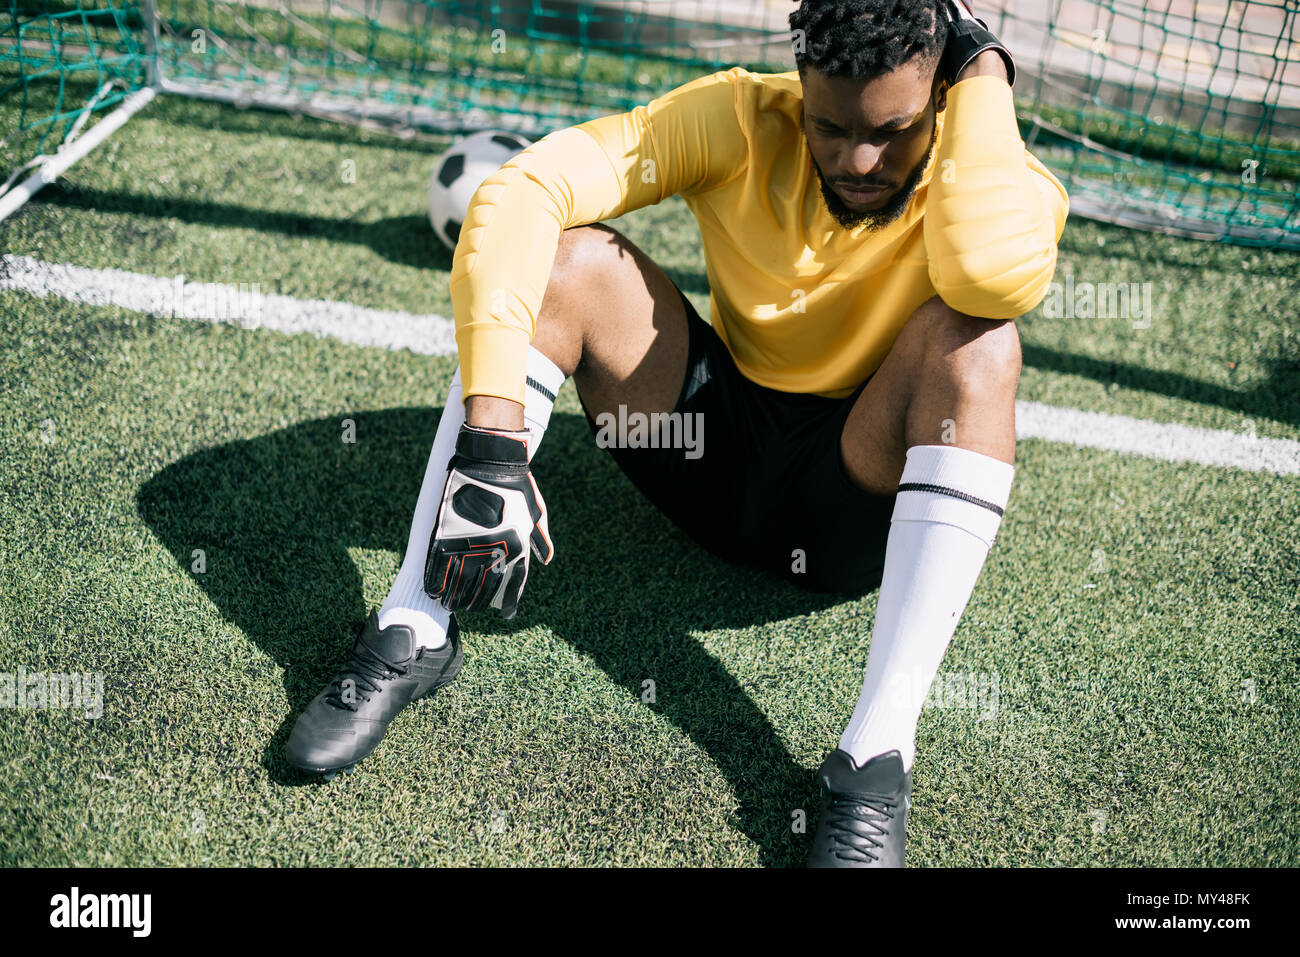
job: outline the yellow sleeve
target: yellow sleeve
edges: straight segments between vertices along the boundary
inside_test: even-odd
[[[629,112],[604,117],[548,135],[517,156],[482,183],[471,201],[454,256],[450,282],[464,395],[489,395],[524,402],[527,353],[563,229],[616,217],[673,196],[717,187],[742,172],[749,152],[736,107],[736,69],[699,78]]]
[[[927,198],[924,231],[931,283],[942,300],[961,313],[992,319],[1015,318],[1028,312],[1042,300],[1055,272],[1058,242],[1068,213],[1068,196],[1060,183],[1025,147],[1016,123],[1011,89],[1002,78],[982,76],[965,79],[948,90],[944,130]]]

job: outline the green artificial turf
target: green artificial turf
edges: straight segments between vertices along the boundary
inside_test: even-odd
[[[321,786],[301,779],[279,756],[297,714],[342,662],[353,627],[393,581],[454,361],[224,325],[199,324],[0,291],[0,668],[102,673],[105,712],[95,721],[52,710],[0,711],[0,865],[800,865],[809,841],[791,823],[816,817],[816,768],[850,716],[867,656],[876,594],[852,601],[813,595],[709,557],[650,507],[592,440],[569,382],[534,465],[550,511],[557,559],[532,575],[517,619],[464,615],[466,667],[453,685],[403,714],[358,773]],[[985,692],[977,707],[927,707],[920,722],[907,860],[914,865],[1295,865],[1300,862],[1297,617],[1300,612],[1300,497],[1296,478],[1182,464],[1026,439],[1002,530],[940,671],[946,687],[972,673]],[[449,262],[425,220],[426,182],[443,143],[402,143],[317,122],[162,97],[0,229],[2,250],[48,261],[228,283],[379,308],[450,315]],[[1087,282],[1152,282],[1158,310],[1147,330],[1123,320],[1023,318],[1022,400],[1300,439],[1299,256],[1157,237],[1074,220],[1061,243],[1061,269]],[[705,310],[707,294],[695,225],[678,199],[615,221]],[[347,418],[356,421],[356,444],[340,441]],[[356,163],[357,183],[342,182],[345,160]]]

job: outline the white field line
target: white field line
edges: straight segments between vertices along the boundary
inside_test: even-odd
[[[1175,462],[1187,462],[1288,475],[1300,475],[1300,442],[1178,424],[1161,423],[1126,416],[1050,406],[1035,402],[1016,401],[1017,438],[1032,438],[1112,451]]]
[[[260,293],[255,287],[189,282],[180,276],[167,279],[119,270],[102,270],[48,263],[24,256],[0,255],[0,287],[100,306],[114,306],[146,314],[269,329],[287,333],[308,333],[356,345],[400,349],[428,355],[455,355],[454,323],[446,317],[363,308],[352,304]],[[1016,402],[1017,436],[1021,439],[1039,439],[1157,459],[1291,475],[1300,474],[1300,442],[1178,424],[1159,423],[1126,416],[1056,407],[1028,401]]]
[[[0,257],[0,288],[17,289],[42,297],[52,296],[96,306],[114,306],[150,315],[234,324],[249,328],[266,328],[288,333],[310,333],[358,345],[398,349],[405,348],[420,354],[443,355],[456,353],[453,322],[443,317],[364,308],[351,304],[325,300],[305,300],[261,291],[257,283],[234,285],[185,281],[183,276],[163,278],[113,269],[98,269],[47,263],[26,256],[4,255]]]

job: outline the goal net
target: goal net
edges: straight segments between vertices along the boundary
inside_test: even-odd
[[[84,133],[87,119],[111,111],[133,91],[146,90],[284,110],[378,127],[400,135],[507,127],[533,137],[601,115],[627,110],[703,73],[738,65],[763,72],[793,69],[788,19],[794,0],[0,0],[0,177]],[[1025,140],[1067,185],[1074,213],[1134,227],[1247,244],[1300,248],[1300,3],[1284,0],[976,0],[976,9],[1017,57],[1016,108]]]

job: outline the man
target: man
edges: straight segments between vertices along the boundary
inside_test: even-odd
[[[916,727],[926,695],[990,549],[1012,486],[1019,342],[1013,319],[1037,305],[1052,278],[1068,205],[1062,185],[1023,147],[1012,106],[1012,57],[962,4],[944,0],[805,0],[790,19],[798,71],[765,76],[737,68],[695,80],[635,110],[550,134],[507,164],[477,191],[462,229],[451,278],[460,360],[426,471],[401,572],[381,610],[371,615],[342,672],[305,710],[287,745],[293,764],[329,774],[370,754],[401,707],[451,681],[462,661],[455,611],[493,607],[513,616],[533,557],[547,564],[552,556],[545,506],[529,468],[560,386],[572,375],[592,430],[643,494],[699,542],[724,557],[768,570],[809,589],[860,594],[879,585],[878,609],[861,694],[845,732],[820,769],[821,813],[809,863],[824,866],[902,866]],[[645,253],[599,221],[660,201],[681,194],[700,224],[711,291],[711,327]],[[703,443],[636,441],[608,425],[668,413],[703,423]]]

